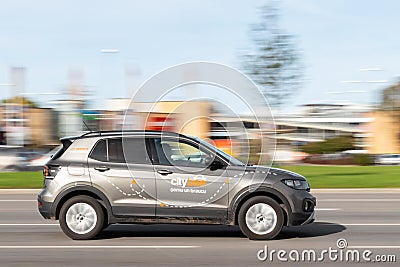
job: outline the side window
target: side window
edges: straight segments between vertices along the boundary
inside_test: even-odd
[[[122,138],[112,138],[108,139],[104,139],[99,141],[96,145],[89,157],[96,160],[104,162],[124,163],[143,164],[151,164],[147,151],[145,141],[143,138],[126,138],[122,143]]]
[[[148,155],[149,154],[146,147],[146,143],[144,138],[143,138],[137,137],[139,138],[127,138],[123,140],[123,146],[125,154],[126,161],[127,163],[138,164],[151,164],[151,162]]]
[[[106,140],[103,139],[98,142],[95,147],[91,153],[90,158],[92,158],[99,161],[106,162],[108,161],[106,144]]]
[[[119,163],[123,163],[125,162],[124,157],[122,146],[122,140],[121,138],[117,138],[115,139],[108,139],[108,161],[111,162]]]
[[[158,162],[161,165],[183,166],[190,167],[207,167],[214,159],[215,155],[208,151],[202,148],[198,145],[183,139],[167,139],[155,138],[154,141],[155,149],[157,154]]]

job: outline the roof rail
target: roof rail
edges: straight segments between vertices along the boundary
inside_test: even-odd
[[[114,134],[123,133],[164,133],[175,134],[179,135],[179,133],[169,131],[165,131],[147,130],[107,130],[103,131],[94,131],[85,133],[78,137],[84,137],[101,135],[106,134],[111,134],[116,133]]]

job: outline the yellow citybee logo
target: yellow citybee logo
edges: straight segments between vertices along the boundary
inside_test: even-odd
[[[181,178],[180,178],[178,177],[179,178],[175,178],[171,179],[171,184],[175,186],[178,186],[183,188],[188,187],[201,187],[206,185],[207,183],[205,179],[205,178],[202,177],[202,179]]]

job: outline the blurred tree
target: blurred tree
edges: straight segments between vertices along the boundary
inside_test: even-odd
[[[251,35],[254,46],[253,52],[250,52],[243,56],[243,61],[242,63],[244,71],[258,84],[263,94],[267,99],[270,105],[278,108],[288,101],[290,97],[294,95],[301,85],[301,81],[303,76],[303,67],[301,63],[299,52],[295,44],[295,38],[280,28],[278,24],[280,18],[278,3],[274,1],[262,7],[261,8],[261,22],[251,26]]]
[[[382,97],[381,101],[380,108],[384,110],[399,110],[400,108],[400,80],[395,84],[393,85],[388,87],[382,91]]]
[[[311,154],[321,154],[334,153],[348,150],[352,150],[356,148],[354,147],[353,143],[354,141],[352,136],[339,136],[341,137],[336,137],[328,139],[322,142],[320,142],[310,143],[301,147],[300,148],[301,151]]]
[[[37,103],[25,97],[20,96],[16,96],[8,99],[4,99],[3,98],[2,103],[22,104],[23,104],[23,106],[31,107],[36,108],[38,107]]]

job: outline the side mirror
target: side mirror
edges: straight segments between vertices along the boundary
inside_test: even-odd
[[[210,165],[210,170],[213,171],[218,169],[222,169],[224,166],[224,165],[221,161],[217,160],[214,160]]]

